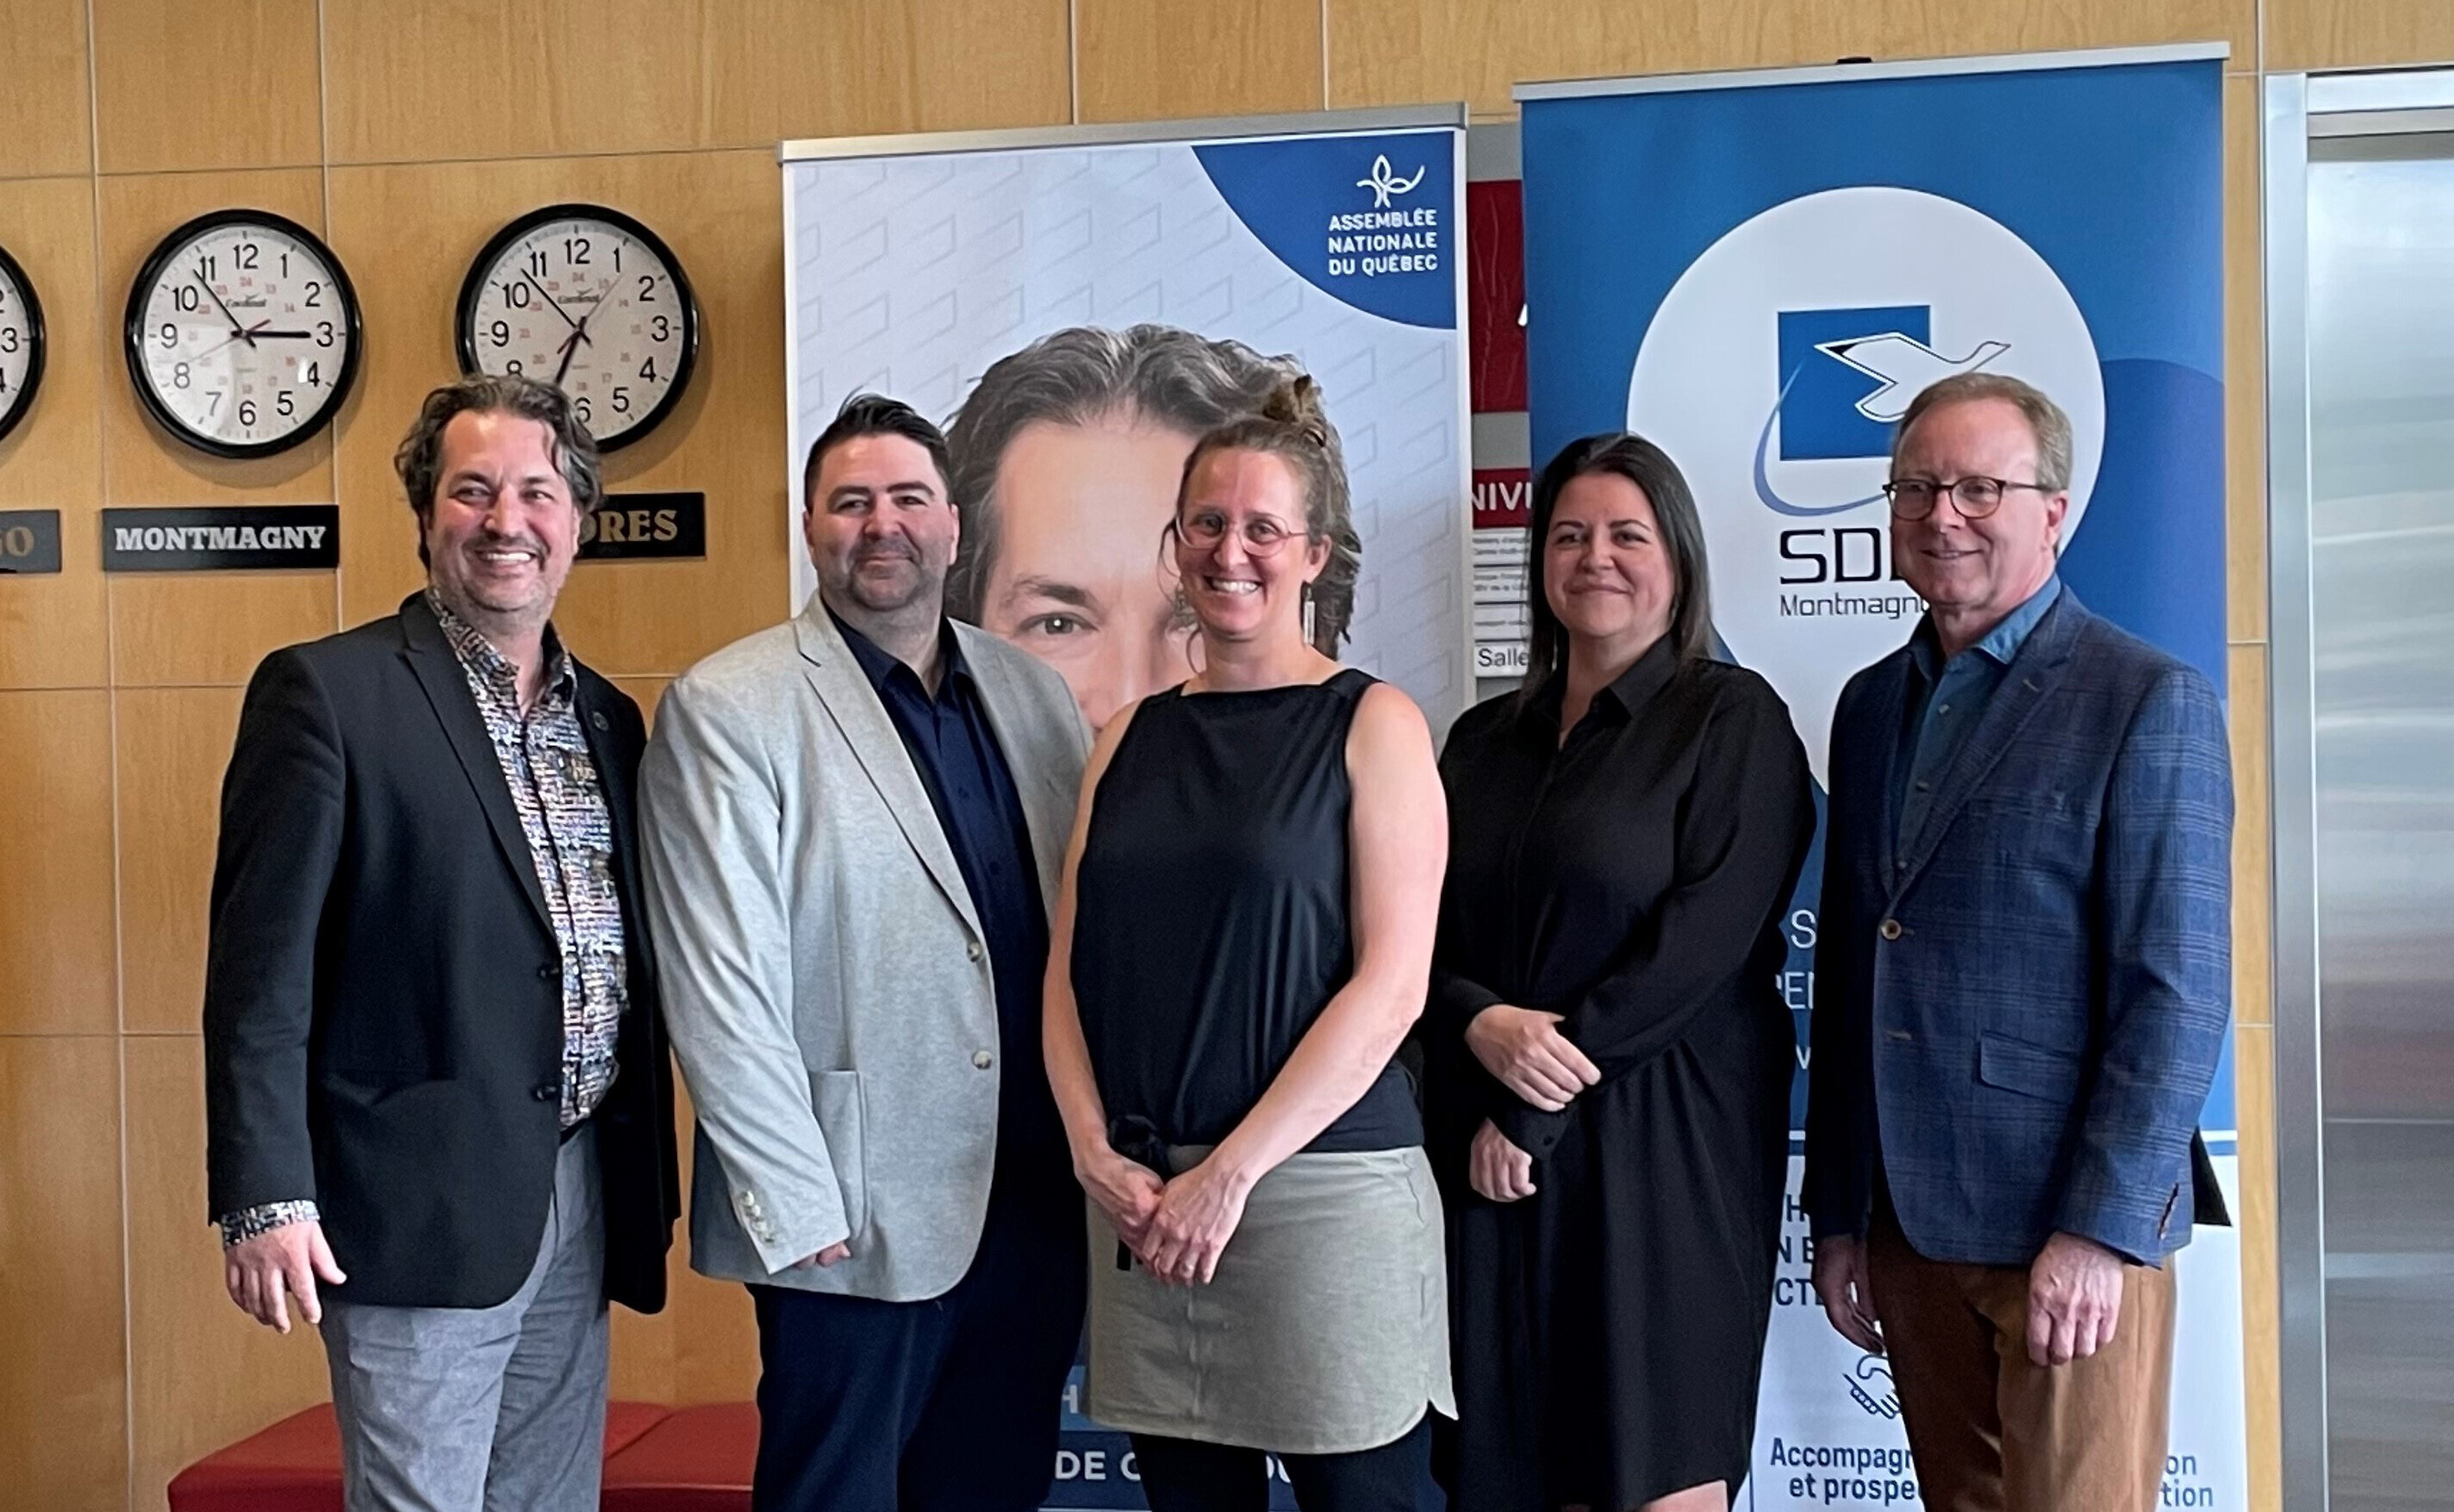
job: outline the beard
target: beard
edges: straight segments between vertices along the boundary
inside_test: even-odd
[[[856,550],[826,585],[845,601],[876,615],[897,614],[924,601],[934,606],[941,604],[947,569],[943,564],[933,563],[908,544]]]

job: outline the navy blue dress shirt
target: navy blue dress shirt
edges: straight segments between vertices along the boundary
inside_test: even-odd
[[[1984,636],[1946,660],[1930,615],[1921,619],[1909,643],[1911,665],[1893,801],[1898,817],[1897,854],[1905,856],[1922,826],[1934,794],[2026,639],[2061,595],[2061,586],[2056,574]]]
[[[1046,1076],[1041,1045],[1042,985],[1049,946],[1048,924],[1022,803],[980,694],[950,625],[940,625],[940,683],[933,697],[915,672],[836,616],[834,623],[878,695],[916,769],[974,903],[989,954],[1000,1031],[999,1171],[1002,1185],[1016,1152],[1056,1153],[1058,1172],[1070,1178],[1070,1161]]]

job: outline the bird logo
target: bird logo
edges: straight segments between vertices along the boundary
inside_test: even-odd
[[[1419,168],[1411,178],[1398,178],[1384,152],[1375,157],[1369,176],[1357,181],[1356,187],[1371,190],[1375,196],[1375,209],[1389,209],[1394,197],[1410,192],[1419,185],[1427,171],[1427,166]]]
[[[1897,331],[1876,335],[1819,343],[1815,349],[1879,381],[1881,386],[1855,403],[1856,410],[1869,420],[1887,425],[1899,422],[1916,395],[1939,380],[1981,368],[2009,350],[2008,344],[1998,340],[1981,341],[1968,355],[1956,359],[1944,357],[1923,343]]]

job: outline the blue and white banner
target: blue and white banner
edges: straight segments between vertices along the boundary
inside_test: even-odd
[[[1472,697],[1467,604],[1467,400],[1463,353],[1462,108],[1272,120],[1266,136],[1191,127],[1173,139],[1091,129],[786,146],[783,160],[795,606],[815,587],[798,541],[805,451],[851,392],[873,389],[904,400],[951,428],[956,474],[984,480],[963,504],[967,550],[986,550],[955,609],[1039,655],[1066,676],[1095,726],[1128,699],[1183,680],[1189,641],[1159,541],[1193,433],[1151,406],[1213,407],[1242,359],[1184,344],[1237,342],[1266,357],[1291,356],[1317,380],[1344,447],[1362,553],[1345,658],[1404,688],[1440,727]],[[1090,415],[1079,401],[1095,349],[1109,368],[1133,368],[1150,405],[1126,398]],[[980,382],[992,364],[1062,333],[1059,343],[1003,370],[994,393]]]
[[[1983,368],[2031,380],[2069,411],[2077,437],[2062,575],[2089,606],[2202,668],[2222,688],[2225,670],[2220,49],[2198,48],[1524,88],[1522,122],[1530,420],[1536,466],[1576,435],[1625,427],[1663,445],[1690,480],[1704,517],[1717,629],[1733,658],[1763,673],[1789,703],[1820,783],[1834,701],[1848,675],[1905,641],[1923,607],[1893,572],[1882,495],[1892,425],[1920,388],[1948,373]],[[1746,1508],[1915,1505],[1916,1493],[1887,1368],[1833,1333],[1813,1298],[1793,1159],[1791,1212]],[[2238,1508],[2247,1505],[2238,1241],[2232,1229],[2201,1228],[2180,1262],[2181,1316],[2165,1506]],[[1786,989],[1808,1044],[1818,857],[1793,911]],[[2203,1119],[2228,1190],[2238,1168],[2229,1058]]]

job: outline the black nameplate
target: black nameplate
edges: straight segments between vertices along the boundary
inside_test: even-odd
[[[0,575],[38,575],[61,573],[60,514],[57,510],[0,512]]]
[[[577,559],[700,558],[705,556],[705,494],[699,492],[608,494],[596,513],[583,524]]]
[[[105,572],[182,572],[336,568],[338,507],[332,505],[111,509],[102,512],[103,565]]]

